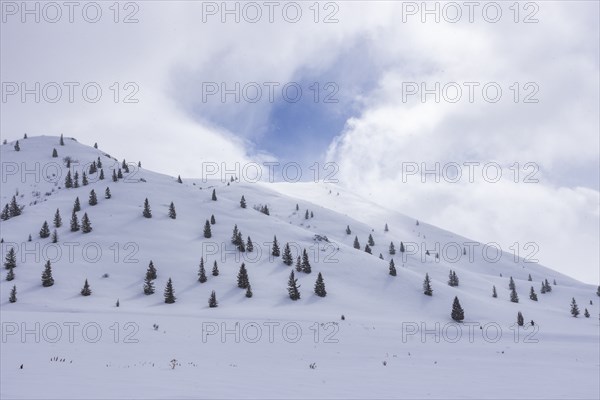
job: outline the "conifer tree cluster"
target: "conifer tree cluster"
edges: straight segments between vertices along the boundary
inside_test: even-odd
[[[552,288],[547,279],[545,279],[542,283],[541,289],[541,293],[544,294],[552,291]]]
[[[264,205],[260,207],[259,211],[264,214],[266,215],[270,215],[270,213],[269,209],[267,205]]]
[[[5,221],[13,217],[19,216],[22,212],[23,206],[21,206],[17,203],[16,196],[13,196],[9,204],[6,204],[2,211],[0,215],[0,219]]]
[[[451,270],[450,269],[448,284],[449,286],[454,287],[459,286],[459,280],[457,276],[455,271]]]

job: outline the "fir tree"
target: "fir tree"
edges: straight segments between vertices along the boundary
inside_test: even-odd
[[[213,189],[211,199],[213,201],[217,201],[216,190],[217,189]]]
[[[284,264],[289,266],[293,264],[293,258],[289,244],[290,243],[286,243],[286,245],[285,245],[282,257]]]
[[[74,202],[73,212],[79,212],[81,210],[80,201],[78,197],[77,196]]]
[[[405,247],[402,241],[400,243],[400,249],[399,249],[401,253],[404,253],[405,251]]]
[[[115,305],[116,307],[120,307],[120,302],[118,298]]]
[[[176,299],[175,295],[171,278],[169,278],[166,285],[164,292],[165,303],[170,304],[175,303]]]
[[[17,294],[16,285],[13,285],[13,287],[11,290],[9,298],[9,302],[11,303],[15,303],[17,300]]]
[[[53,224],[55,228],[58,228],[62,226],[62,219],[60,215],[59,209],[57,209],[54,217]]]
[[[464,311],[460,304],[458,297],[455,296],[452,307],[451,318],[455,321],[459,322],[464,320]]]
[[[307,252],[306,249],[303,249],[302,260],[302,271],[307,274],[310,274],[312,270],[311,271],[311,266],[309,261],[309,257]]]
[[[74,188],[78,188],[79,186],[79,175],[77,171],[75,171],[73,178],[73,186]]]
[[[88,181],[86,172],[83,172],[82,177],[82,185],[84,186],[88,185]]]
[[[374,246],[375,244],[375,243],[371,234],[369,234],[368,241],[369,246]]]
[[[545,283],[544,281],[546,288],[546,292],[551,292],[552,290],[552,288],[549,283],[547,279],[545,279]]]
[[[104,172],[103,169],[100,169],[99,180],[104,180],[105,178]]]
[[[432,290],[430,278],[429,277],[427,272],[423,283],[423,291],[425,295],[432,296]]]
[[[176,219],[176,212],[175,207],[173,202],[171,202],[169,208],[168,216],[172,219]]]
[[[217,262],[215,259],[212,270],[212,274],[213,276],[217,276],[219,275],[219,271]]]
[[[109,188],[108,186],[105,190],[105,199],[110,199],[112,196]]]
[[[397,273],[393,259],[391,259],[389,265],[389,275],[394,276],[398,275],[397,274]]]
[[[516,303],[520,302],[519,301],[519,298],[515,288],[513,287],[511,290],[510,297],[510,301]]]
[[[88,170],[90,175],[95,173],[97,172],[97,168],[96,163],[97,162],[93,161],[89,168],[89,170]]]
[[[514,281],[511,275],[509,283],[509,289],[511,290],[515,290],[516,288]]]
[[[216,298],[216,294],[214,290],[213,290],[210,295],[208,303],[209,303],[209,308],[214,308],[218,307],[218,303]]]
[[[147,271],[147,276],[152,280],[157,279],[157,271],[154,265],[152,259],[149,263],[149,265]]]
[[[557,285],[555,278],[553,281],[553,285],[557,286],[555,285]]]
[[[42,286],[44,287],[48,287],[53,286],[54,282],[54,280],[52,274],[51,264],[49,260],[48,260],[45,265],[44,271],[43,272],[41,276]]]
[[[369,254],[372,254],[371,248],[370,248],[369,244],[366,244],[365,247],[364,251]]]
[[[21,206],[18,205],[16,198],[16,196],[13,196],[9,207],[9,216],[11,217],[15,217],[21,215],[22,211]]]
[[[497,298],[497,293],[496,288],[497,287],[493,286],[493,291],[492,296],[493,298]]]
[[[88,233],[92,231],[92,228],[91,223],[87,214],[88,213],[84,213],[81,223],[81,229],[83,233]]]
[[[597,296],[599,296],[600,298],[600,287],[599,285],[596,292]]]
[[[61,134],[59,142],[60,146],[64,146],[65,145],[63,137],[63,134]]]
[[[308,208],[305,213],[305,219],[309,219],[309,213]]]
[[[538,301],[538,299],[537,294],[536,294],[534,289],[531,285],[529,298],[534,301]]]
[[[528,274],[528,281],[532,281],[532,279],[531,274]]]
[[[90,204],[88,205],[94,206],[98,204],[97,197],[94,189],[93,188],[90,192],[89,199],[88,203]]]
[[[204,237],[206,238],[210,238],[212,237],[211,226],[209,221],[207,220],[205,221],[204,232]]]
[[[28,236],[28,242],[31,242],[32,241],[32,237],[30,233]]]
[[[183,183],[181,178],[180,175],[178,175],[177,182],[181,184],[182,183]]]
[[[58,154],[56,148],[54,148],[52,153],[52,157],[55,158],[59,157],[58,156]]]
[[[237,245],[238,245],[239,237],[239,231],[237,225],[238,224],[234,225],[233,231],[231,239],[232,244]]]
[[[382,261],[384,258],[381,252],[379,255],[379,257]]]
[[[64,186],[65,184],[65,188],[72,188],[73,186],[73,181],[71,176],[71,172],[69,171],[68,171],[66,176]]]
[[[214,215],[211,215],[211,217],[210,221],[211,225],[217,224],[216,223],[216,221]]]
[[[143,290],[145,295],[150,295],[155,293],[155,290],[153,281],[147,272],[145,277],[144,282]]]
[[[349,226],[349,224],[346,229],[346,234],[349,235],[351,234],[351,230]]]
[[[51,236],[51,242],[54,243],[58,243],[58,234],[56,229],[55,228]]]
[[[314,218],[314,215],[312,211],[310,213],[310,218]]]
[[[98,157],[97,160],[97,168],[102,168],[102,163],[100,157]]]
[[[245,245],[242,237],[242,233],[240,232],[238,232],[238,237],[236,240],[237,245],[236,245],[238,250],[241,252],[245,252]]]
[[[242,263],[239,270],[237,277],[237,284],[239,288],[245,289],[247,288],[249,284],[249,280],[247,271],[244,263]]]
[[[19,141],[17,140],[14,146],[14,150],[18,152],[20,151],[20,148]]]
[[[590,316],[590,314],[588,310],[587,309],[586,307],[584,310],[584,316],[587,318],[591,317]]]
[[[245,208],[247,207],[245,199],[246,198],[242,195],[240,202],[240,206],[241,208]]]
[[[385,232],[388,232],[389,230],[388,225],[386,222],[384,229]]]
[[[524,318],[521,312],[519,310],[517,317],[517,325],[519,326],[523,326],[524,324]]]
[[[98,149],[98,145],[96,141],[94,144],[94,148],[97,149]]]
[[[542,282],[540,292],[543,294],[547,293],[546,292],[546,287],[544,283],[545,282]]]
[[[299,255],[296,260],[296,263],[295,268],[297,272],[302,272],[302,263],[301,258]]]
[[[296,211],[299,211],[299,206],[297,202],[296,206],[295,210],[296,208]]]
[[[14,269],[15,268],[11,267],[8,272],[6,276],[6,281],[11,281],[15,279]]]
[[[389,254],[391,255],[395,255],[396,253],[395,248],[393,242],[390,242],[389,250]]]
[[[200,262],[198,276],[199,276],[198,281],[201,283],[205,283],[207,280],[204,263],[204,261],[202,257]]]
[[[323,278],[321,273],[319,271],[317,279],[315,283],[314,292],[317,296],[321,297],[325,297],[327,294]]]
[[[574,298],[572,298],[571,307],[571,314],[573,317],[577,317],[580,313],[579,309],[576,302]]]
[[[246,244],[246,251],[249,252],[253,252],[253,243],[250,237],[251,236],[248,236]]]
[[[87,278],[84,283],[84,285],[80,293],[81,293],[82,296],[87,296],[91,295],[92,291],[91,290]]]
[[[23,139],[27,139],[28,138],[27,133],[24,133],[24,135]]]
[[[143,212],[144,213],[142,213],[145,218],[152,218],[152,215],[148,199],[146,198],[144,201]]]
[[[113,182],[117,182],[118,181],[118,177],[115,170],[113,168],[112,175],[112,180]]]
[[[10,217],[9,205],[7,204],[6,203],[0,215],[0,219],[4,221],[8,220]]]
[[[300,293],[299,291],[300,285],[297,284],[297,279],[295,279],[294,275],[294,271],[291,271],[291,273],[288,282],[288,292],[290,299],[295,301],[300,299]]]
[[[121,168],[118,168],[117,173],[117,179],[122,179],[123,177],[123,176]]]
[[[277,239],[275,235],[274,238],[272,246],[272,250],[271,255],[274,257],[279,257],[280,255],[280,249],[277,240]]]
[[[251,285],[249,283],[248,286],[246,290],[245,297],[250,298],[253,296],[253,293],[251,289]]]
[[[47,238],[50,236],[50,232],[49,227],[47,221],[44,221],[44,222],[41,229],[39,233],[40,238]]]
[[[356,235],[354,241],[353,246],[355,249],[359,249],[361,248],[357,237]]]
[[[71,232],[74,232],[79,231],[80,227],[77,216],[75,210],[73,210],[71,219],[70,224],[70,228]]]

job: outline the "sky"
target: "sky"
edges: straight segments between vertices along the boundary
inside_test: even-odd
[[[590,283],[599,282],[599,169],[599,7],[596,1],[476,2],[472,9],[460,2],[251,2],[138,1],[134,2],[75,2],[73,8],[57,3],[2,1],[0,137],[12,140],[28,133],[72,136],[121,157],[142,161],[146,168],[184,177],[202,177],[215,162],[221,171],[242,168],[249,163],[279,163],[275,173],[278,180],[295,178],[294,170],[301,170],[300,180],[325,179],[339,183],[384,206],[482,242],[497,242],[503,248]]]

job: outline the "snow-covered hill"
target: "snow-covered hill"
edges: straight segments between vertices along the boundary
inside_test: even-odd
[[[124,155],[110,154],[68,138],[44,136],[19,140],[20,151],[15,151],[15,141],[1,145],[2,171],[1,208],[15,199],[23,208],[22,214],[1,222],[2,260],[10,248],[16,249],[15,280],[6,281],[4,269],[0,288],[2,331],[1,398],[153,398],[283,398],[422,398],[426,397],[521,398],[599,398],[599,299],[595,286],[584,284],[540,265],[467,239],[366,201],[341,186],[325,183],[254,183],[193,180],[167,176],[138,167],[138,161],[128,160],[130,172],[114,183],[111,174],[121,168]],[[289,242],[295,260],[298,252],[306,248],[312,273],[298,272],[270,253],[274,235],[282,249]],[[80,198],[78,221],[87,213],[93,227],[90,233],[69,230],[74,200]],[[40,227],[47,220],[51,233],[57,208],[62,218],[57,244],[39,236]],[[239,252],[231,242],[234,225],[254,243],[254,252]],[[156,293],[144,295],[144,278],[151,259],[157,270]],[[287,294],[290,271],[295,271],[302,298],[293,302]],[[253,296],[236,286],[241,263],[247,268]],[[455,295],[464,309],[464,322],[456,323],[449,317]],[[55,283],[50,287],[42,287],[41,275],[49,258]],[[165,304],[162,290],[171,277],[177,302]],[[313,291],[318,272],[324,277],[327,297],[318,297]],[[79,188],[64,188],[68,171],[79,174]],[[89,172],[90,164],[101,160],[105,180]],[[520,302],[510,302],[509,277],[513,277]],[[425,273],[430,276],[434,296],[423,295]],[[456,272],[461,284],[454,288],[447,284],[450,269]],[[207,282],[197,281],[201,256],[205,262]],[[213,215],[212,238],[204,238],[204,225]],[[576,319],[569,313],[572,297],[582,312]],[[152,219],[141,215],[146,197],[151,207]],[[86,278],[92,290],[91,297],[79,294]],[[219,307],[208,308],[210,292],[215,291]],[[97,193],[98,205],[87,204],[91,189]],[[372,254],[363,251],[370,234],[373,239]],[[544,280],[549,280],[552,292],[539,293]],[[389,275],[389,262],[393,257],[398,275]],[[17,302],[8,302],[13,284],[17,290]],[[169,203],[174,202],[177,218],[169,218]],[[525,326],[516,326],[518,311],[524,315]],[[269,216],[253,208],[268,205]],[[539,301],[528,298],[533,285]],[[216,260],[220,275],[210,274]],[[84,170],[90,183],[81,185]],[[239,207],[243,195],[248,207]],[[352,247],[356,236],[361,249]],[[392,242],[397,254],[388,253]],[[112,198],[103,196],[108,186]],[[400,254],[400,241],[407,250]]]

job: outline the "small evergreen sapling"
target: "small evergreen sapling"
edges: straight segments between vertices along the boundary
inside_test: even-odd
[[[349,226],[349,224],[346,229],[346,234],[349,235],[351,234],[351,230]]]
[[[78,197],[77,196],[74,202],[73,212],[79,212],[81,209],[80,201]]]
[[[360,249],[361,247],[359,242],[357,236],[355,236],[354,243],[353,242],[353,247],[356,249]]]
[[[249,252],[253,252],[253,243],[250,237],[251,236],[248,236],[246,244],[246,251]]]
[[[16,263],[16,253],[13,246],[8,251],[5,257],[4,265],[6,270],[7,269],[16,268],[17,264]]]
[[[213,201],[217,201],[216,190],[217,189],[213,189],[211,199]]]
[[[243,262],[240,267],[240,269],[237,276],[237,284],[239,288],[245,289],[247,288],[249,284],[249,280],[247,271]]]
[[[149,276],[151,280],[157,279],[157,271],[154,265],[152,259],[149,263],[149,265],[147,271],[147,276]]]
[[[82,175],[82,184],[83,186],[87,186],[89,182],[88,181],[86,172],[84,171]]]
[[[58,243],[58,234],[56,229],[55,228],[51,236],[51,243]]]
[[[310,274],[312,270],[311,271],[311,267],[307,251],[305,250],[307,249],[303,249],[302,260],[302,271],[307,274]]]
[[[211,225],[215,225],[216,223],[216,221],[214,215],[211,215],[211,217],[210,221]]]
[[[75,210],[73,210],[71,219],[70,224],[70,228],[71,232],[74,232],[79,231],[80,227],[77,216]]]
[[[274,238],[272,246],[272,250],[271,255],[274,257],[279,257],[280,255],[280,249],[277,240],[277,239],[275,235]]]
[[[10,203],[9,210],[9,214],[10,218],[18,216],[22,214],[22,206],[19,205],[16,200],[16,196],[13,196]]]
[[[109,188],[108,186],[105,190],[105,199],[110,199],[112,196]]]
[[[100,169],[99,180],[104,180],[105,178],[104,172],[103,169]]]
[[[155,293],[155,290],[153,281],[151,277],[147,271],[144,281],[144,283],[143,290],[145,295],[150,295]]]
[[[532,285],[530,289],[530,294],[529,298],[534,301],[538,301],[538,299],[537,294],[536,294],[534,289]]]
[[[296,261],[295,268],[297,272],[302,272],[302,263],[301,258],[302,257],[298,256]]]
[[[219,271],[217,262],[215,259],[212,270],[212,274],[213,276],[217,276],[219,275]]]
[[[79,175],[77,171],[75,171],[73,178],[73,186],[74,188],[78,188],[79,186]]]
[[[53,222],[55,228],[60,228],[62,225],[62,219],[60,215],[59,209],[57,209],[55,213],[54,219]]]
[[[367,245],[366,243],[364,251],[369,254],[372,254],[372,251],[368,243]]]
[[[590,316],[590,314],[588,310],[587,309],[586,307],[584,310],[584,316],[587,318],[591,317]]]
[[[392,242],[390,242],[389,250],[389,254],[391,255],[395,255],[396,253],[395,246],[394,248],[394,243]]]
[[[253,292],[252,291],[251,286],[249,283],[248,286],[246,290],[245,297],[250,298],[253,296]]]
[[[245,209],[247,207],[245,197],[242,195],[240,202],[240,207]]]
[[[369,246],[374,246],[375,244],[374,240],[371,234],[369,234],[368,241]]]
[[[515,288],[513,287],[511,290],[510,297],[510,301],[515,303],[519,303],[519,298]]]
[[[498,297],[497,294],[496,288],[494,284],[493,289],[492,297],[494,298],[497,298]]]
[[[174,219],[176,219],[176,212],[175,207],[173,202],[171,202],[169,208],[168,214],[169,218]]]
[[[90,286],[87,279],[86,279],[84,283],[84,285],[80,293],[81,293],[82,296],[90,296],[92,293]]]

